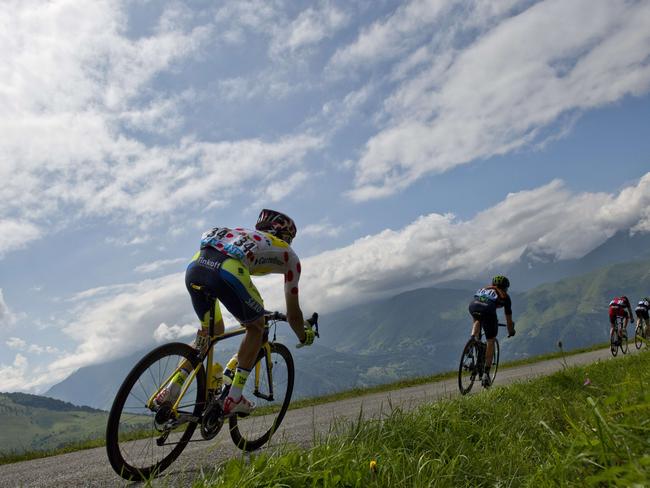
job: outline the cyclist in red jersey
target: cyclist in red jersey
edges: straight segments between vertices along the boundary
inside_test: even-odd
[[[619,329],[618,334],[617,345],[620,341],[622,336],[623,330],[626,330],[629,320],[634,324],[634,321],[631,306],[629,299],[625,296],[615,298],[610,301],[608,310],[610,325],[610,341],[613,337],[614,331],[614,327],[616,323],[616,317],[624,317],[624,323],[622,329]]]

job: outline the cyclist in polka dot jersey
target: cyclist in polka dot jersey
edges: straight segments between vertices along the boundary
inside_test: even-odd
[[[285,214],[264,208],[260,214],[255,229],[216,227],[204,233],[201,238],[200,251],[196,253],[186,271],[186,286],[190,294],[193,306],[202,324],[193,346],[199,349],[208,348],[209,313],[214,300],[206,297],[205,289],[216,299],[215,316],[216,335],[223,334],[224,325],[219,306],[220,301],[247,330],[237,354],[237,367],[227,396],[223,401],[224,415],[249,414],[254,408],[254,404],[243,397],[241,393],[262,343],[265,321],[264,316],[265,310],[263,301],[250,276],[276,273],[284,275],[284,284],[287,320],[302,345],[309,345],[313,343],[315,333],[305,321],[299,303],[299,291],[298,287],[301,271],[299,258],[290,246],[297,230],[294,221]],[[156,403],[175,400],[185,377],[171,380],[156,399]]]

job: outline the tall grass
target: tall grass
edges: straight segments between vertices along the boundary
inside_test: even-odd
[[[241,487],[328,487],[531,486],[648,486],[650,474],[650,354],[643,353],[583,367],[567,368],[551,376],[488,391],[476,395],[429,404],[410,413],[394,408],[384,420],[347,422],[335,425],[329,433],[316,440],[315,447],[306,450],[286,445],[273,452],[230,461],[194,483],[196,487],[236,486]]]

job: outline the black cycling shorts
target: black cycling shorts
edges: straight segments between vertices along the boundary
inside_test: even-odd
[[[635,311],[637,318],[643,319],[646,320],[650,320],[648,309],[642,308],[637,308]]]
[[[251,280],[248,269],[241,262],[226,255],[215,249],[207,247],[199,252],[188,266],[185,277],[187,290],[190,294],[193,306],[197,315],[204,325],[206,325],[206,315],[209,311],[215,298],[222,303],[239,322],[244,325],[263,316],[265,310],[261,296]],[[201,286],[208,290],[212,298],[208,298],[203,290],[197,290],[192,285]],[[215,313],[215,322],[221,319],[221,314],[217,302]]]
[[[474,319],[478,320],[485,333],[486,339],[492,339],[496,337],[498,332],[498,319],[495,305],[490,303],[486,303],[475,300],[470,303],[468,309],[470,314]]]

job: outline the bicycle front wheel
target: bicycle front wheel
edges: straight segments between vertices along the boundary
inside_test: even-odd
[[[252,415],[248,417],[242,417],[234,416],[229,419],[231,437],[236,446],[245,451],[253,451],[263,446],[272,436],[276,432],[282,421],[290,403],[294,382],[294,365],[292,357],[289,351],[284,345],[277,343],[270,343],[270,357],[263,346],[260,352],[255,365],[247,381],[243,391],[245,397],[255,402],[256,408]]]
[[[117,474],[128,480],[146,480],[161,473],[165,469],[178,457],[189,441],[197,425],[204,405],[206,383],[204,368],[201,366],[190,384],[178,407],[178,416],[174,415],[169,408],[162,408],[155,412],[147,406],[149,400],[169,379],[182,361],[187,360],[195,369],[200,363],[196,351],[187,344],[171,343],[156,348],[140,360],[126,378],[118,391],[109,415],[106,434],[106,447],[109,460]]]
[[[479,375],[479,350],[477,342],[471,338],[466,344],[461,355],[461,357],[458,374],[458,382],[460,393],[463,395],[469,393],[476,379]]]

